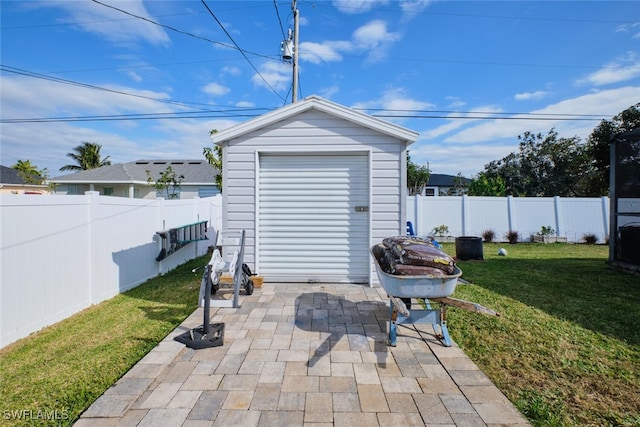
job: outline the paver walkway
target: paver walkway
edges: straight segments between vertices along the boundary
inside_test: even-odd
[[[240,296],[240,308],[211,308],[211,321],[225,323],[224,345],[214,348],[193,350],[173,340],[176,335],[202,324],[203,309],[198,309],[181,325],[87,409],[75,426],[346,426],[521,426],[530,425],[508,400],[457,346],[445,347],[435,338],[430,325],[399,326],[397,347],[387,347],[388,300],[382,289],[356,285],[265,284],[250,296]]]

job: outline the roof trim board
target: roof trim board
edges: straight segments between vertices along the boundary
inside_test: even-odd
[[[399,139],[411,144],[418,138],[419,133],[378,118],[362,113],[314,95],[306,98],[301,101],[291,104],[211,135],[211,139],[214,143],[219,145],[226,141],[236,138],[274,123],[313,109],[329,114]]]

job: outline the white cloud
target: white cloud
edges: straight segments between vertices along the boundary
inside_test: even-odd
[[[127,74],[132,80],[138,83],[142,82],[143,80],[143,78],[137,73],[133,71],[128,71]]]
[[[517,149],[517,144],[504,143],[495,145],[480,144],[466,145],[445,144],[425,141],[418,141],[409,146],[412,161],[417,164],[428,165],[432,173],[440,173],[454,175],[461,173],[464,177],[471,178],[483,169],[485,165],[494,160],[501,159],[511,152]]]
[[[247,101],[240,101],[235,104],[236,107],[245,108],[250,108],[255,107],[255,103]]]
[[[341,54],[334,48],[330,42],[326,42],[322,44],[313,42],[302,42],[300,45],[300,59],[316,64],[323,62],[330,62],[339,61],[343,59]]]
[[[357,28],[352,34],[351,40],[323,41],[322,43],[314,42],[304,42],[300,43],[300,59],[306,61],[316,64],[323,62],[329,62],[342,61],[342,52],[368,52],[367,57],[367,61],[372,62],[380,60],[384,58],[389,47],[400,39],[400,34],[388,31],[386,22],[379,20],[373,20]]]
[[[226,74],[234,76],[237,76],[241,74],[241,72],[240,68],[231,66],[226,66],[221,69],[222,74]]]
[[[460,128],[468,125],[481,119],[474,120],[473,118],[479,116],[485,116],[489,113],[498,113],[502,112],[502,109],[490,106],[482,106],[484,107],[479,107],[469,112],[459,113],[453,113],[449,114],[452,118],[448,119],[448,122],[438,127],[421,132],[420,139],[422,140],[433,139],[449,133]]]
[[[640,38],[640,22],[636,22],[634,23],[628,24],[624,24],[620,25],[616,28],[616,32],[626,33],[630,33],[631,34],[631,38],[636,39]]]
[[[112,8],[92,2],[84,1],[48,0],[50,1],[36,3],[42,7],[56,7],[64,10],[70,15],[64,22],[74,24],[83,31],[96,34],[110,41],[120,43],[129,43],[142,40],[152,44],[167,44],[170,40],[167,34],[161,27],[124,14]],[[142,0],[132,0],[125,2],[115,2],[113,6],[126,11],[132,14],[153,20],[146,10]]]
[[[631,80],[640,77],[640,61],[634,52],[629,52],[623,57],[617,58],[616,60],[606,65],[601,69],[578,81],[579,84],[587,83],[599,86]]]
[[[284,90],[291,84],[292,76],[292,68],[287,64],[279,62],[267,62],[260,66],[260,75],[256,74],[250,80],[257,86],[269,89],[269,85],[273,89],[278,91],[280,90]]]
[[[330,85],[332,86],[325,87],[319,90],[319,95],[327,99],[329,99],[340,91],[340,89],[338,85]]]
[[[129,121],[81,122],[5,123],[0,127],[0,139],[2,143],[2,165],[12,165],[18,160],[30,160],[40,168],[46,167],[52,176],[62,175],[57,169],[71,161],[65,156],[83,141],[95,142],[102,145],[104,155],[110,155],[113,162],[126,162],[146,156],[156,158],[167,150],[178,139],[185,144],[201,144],[163,135],[158,131],[165,132],[182,123],[186,130],[190,129],[185,120],[164,120],[160,121]],[[67,116],[105,116],[155,112],[176,112],[184,109],[161,102],[170,98],[167,93],[138,90],[130,87],[107,86],[118,91],[148,97],[144,98],[81,87],[74,87],[49,81],[18,76],[0,76],[0,85],[2,89],[1,106],[4,119],[28,119]],[[202,149],[186,152],[177,146],[172,157],[181,158],[198,155]],[[192,121],[193,132],[199,132],[201,121]],[[48,135],[46,141],[36,135]],[[127,138],[117,134],[126,131]]]
[[[459,97],[458,97],[449,96],[444,99],[450,103],[447,106],[448,109],[458,109],[462,108],[466,106],[466,102],[462,101]]]
[[[209,95],[214,96],[222,96],[228,94],[231,90],[227,87],[214,82],[211,82],[202,88],[203,92],[204,92]]]
[[[333,6],[344,14],[363,14],[381,6],[386,6],[391,2],[388,0],[333,0]],[[430,0],[400,0],[399,3],[400,8],[405,15],[413,16],[421,12],[429,6],[434,1]]]
[[[385,91],[379,99],[369,101],[365,101],[354,104],[351,108],[370,110],[377,110],[382,109],[382,111],[375,111],[375,114],[390,116],[406,116],[411,114],[417,110],[423,110],[435,107],[431,103],[414,99],[407,96],[407,91],[403,88],[390,88]]]
[[[514,95],[514,99],[518,101],[535,100],[539,100],[544,98],[550,95],[550,92],[544,91],[536,91],[532,92],[528,92],[520,93]]]
[[[486,121],[481,124],[469,127],[445,139],[446,143],[475,143],[485,141],[492,141],[504,138],[513,138],[527,131],[536,132],[545,132],[554,127],[561,136],[572,136],[576,135],[582,138],[587,137],[591,130],[597,125],[597,121],[564,121],[557,117],[550,117],[549,120],[539,121],[528,120],[526,116],[514,115],[508,120],[496,120]],[[568,114],[581,114],[598,115],[603,118],[609,118],[623,111],[638,102],[640,98],[640,86],[626,87],[602,91],[565,100],[538,110],[531,111],[531,114],[551,114],[555,115]]]
[[[400,0],[400,6],[403,12],[411,16],[413,16],[421,12],[429,6],[433,2],[430,0]]]
[[[386,51],[390,46],[401,38],[399,33],[388,32],[386,23],[381,20],[374,20],[357,29],[353,34],[354,45],[360,50],[369,51],[368,57],[368,61],[373,62],[378,61],[386,57]]]
[[[333,0],[333,6],[337,9],[344,13],[349,14],[356,14],[365,13],[381,5],[385,5],[389,3],[389,0]]]

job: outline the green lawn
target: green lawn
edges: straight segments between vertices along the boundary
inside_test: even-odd
[[[539,426],[604,425],[640,425],[640,277],[610,270],[605,264],[609,249],[605,246],[560,244],[484,244],[485,262],[459,262],[464,278],[475,284],[458,286],[454,296],[483,304],[500,312],[501,318],[492,318],[454,309],[448,311],[451,336],[476,363],[534,424]],[[506,257],[497,256],[498,247],[505,247],[509,253]],[[455,253],[454,245],[445,245],[445,252]]]
[[[4,425],[52,425],[51,421],[36,418],[56,415],[59,419],[53,425],[71,425],[85,409],[197,308],[201,269],[198,274],[190,272],[192,268],[205,264],[209,260],[206,256],[183,265],[166,276],[157,277],[134,289],[83,311],[59,323],[0,350],[0,400],[3,412],[0,416],[0,423]],[[28,420],[21,422],[14,419],[5,411],[32,411],[26,415]]]
[[[508,249],[508,257],[497,257],[498,244],[484,244],[485,262],[460,262],[463,277],[474,284],[457,286],[455,297],[477,302],[500,312],[502,317],[494,318],[452,308],[447,311],[451,336],[491,379],[536,426],[604,425],[640,425],[640,277],[612,271],[606,266],[607,248],[602,246],[555,244],[501,244]],[[58,414],[60,425],[71,425],[86,408],[171,331],[196,309],[201,274],[191,273],[192,268],[206,263],[206,256],[187,263],[165,276],[155,278],[133,290],[102,303],[0,350],[0,400],[3,412],[0,423],[15,425],[51,425],[50,421],[16,423],[7,419],[7,411],[27,411]],[[455,254],[454,244],[444,244],[445,252]]]

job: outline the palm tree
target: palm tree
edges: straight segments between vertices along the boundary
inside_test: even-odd
[[[40,185],[46,180],[47,176],[47,169],[39,170],[36,165],[32,164],[30,160],[18,160],[16,164],[11,167],[16,170],[25,183],[30,184],[36,184]]]
[[[60,171],[72,170],[73,171],[87,170],[109,165],[112,163],[108,160],[110,156],[101,159],[100,151],[102,147],[100,144],[88,142],[82,142],[82,144],[74,148],[72,153],[68,153],[67,156],[75,160],[77,164],[73,165],[72,164],[66,165],[60,168]]]

